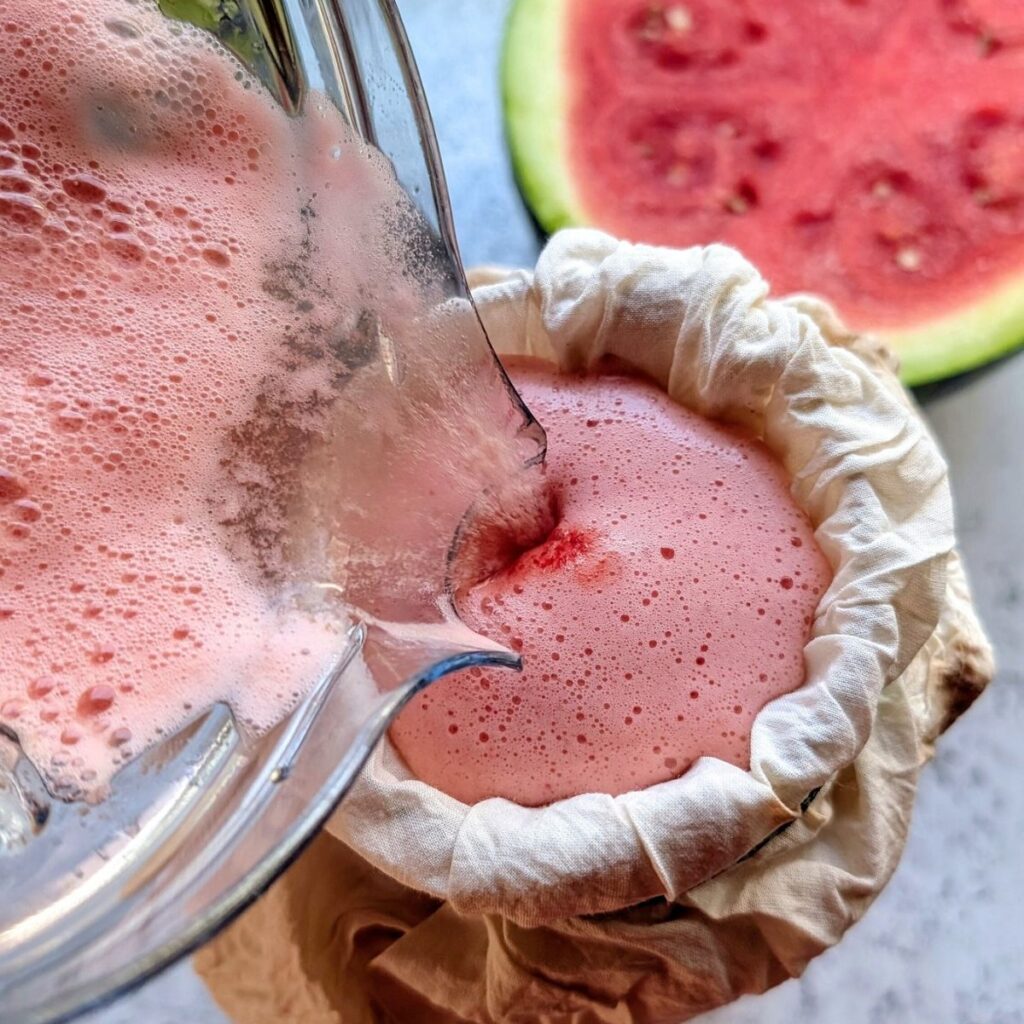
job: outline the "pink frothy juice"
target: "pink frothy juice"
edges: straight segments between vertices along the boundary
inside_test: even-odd
[[[497,795],[527,806],[586,792],[617,794],[674,778],[703,754],[748,767],[752,719],[767,702],[800,686],[804,678],[803,652],[816,606],[832,576],[807,520],[790,497],[785,471],[761,443],[673,404],[657,387],[637,378],[614,375],[560,376],[544,364],[516,359],[509,368],[513,381],[548,432],[547,477],[558,525],[541,544],[516,554],[504,568],[459,594],[458,609],[469,625],[523,652],[526,669],[521,677],[475,669],[439,682],[407,707],[390,731],[393,740],[416,776],[469,804]]]
[[[406,458],[393,442],[416,416],[454,434],[436,411],[447,384],[440,371],[411,400],[375,413],[378,382],[368,364],[399,372],[380,352],[401,350],[403,329],[421,311],[409,268],[396,253],[394,218],[409,215],[387,161],[354,138],[334,109],[310,99],[301,117],[288,117],[245,70],[199,30],[163,19],[154,4],[113,0],[20,0],[0,6],[0,725],[15,735],[58,792],[98,793],[120,763],[216,700],[230,700],[242,722],[260,731],[273,724],[334,661],[349,621],[339,607],[295,597],[296,581],[380,578],[370,540],[388,530],[373,483],[392,469],[405,486],[393,505],[413,502],[429,471],[429,440]],[[388,553],[431,548],[420,521],[388,538]],[[410,594],[428,570],[414,562],[403,567]],[[337,529],[323,531],[324,509],[336,509]],[[458,364],[456,328],[444,359]],[[391,590],[403,592],[396,565]],[[435,350],[424,341],[415,359]]]

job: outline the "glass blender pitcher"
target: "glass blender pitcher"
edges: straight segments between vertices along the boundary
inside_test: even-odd
[[[266,150],[252,149],[252,167],[271,166],[236,208],[265,210],[268,236],[292,208],[296,255],[270,254],[259,267],[263,309],[288,308],[272,370],[258,377],[260,392],[244,396],[252,414],[210,440],[227,448],[215,465],[241,497],[216,522],[238,527],[231,556],[258,560],[272,607],[329,624],[330,652],[276,728],[254,732],[225,701],[200,712],[178,731],[126,758],[101,800],[84,800],[26,755],[31,726],[25,712],[0,718],[0,1017],[11,1024],[64,1020],[137,984],[205,940],[259,895],[302,849],[340,800],[391,720],[413,693],[448,672],[478,664],[518,667],[518,656],[462,627],[453,611],[452,563],[477,509],[494,502],[510,478],[533,473],[544,457],[544,435],[510,385],[488,344],[463,278],[432,127],[405,37],[392,0],[159,0],[84,0],[70,14],[60,0],[28,0],[0,17],[24,17],[7,52],[23,59],[37,20],[58,13],[50,29],[94,41],[78,55],[101,66],[158,68],[157,84],[98,75],[76,91],[61,86],[59,47],[24,57],[36,62],[21,78],[45,71],[53,106],[78,102],[72,121],[99,156],[89,171],[65,178],[54,205],[38,199],[31,177],[42,147],[28,140],[34,125],[0,113],[0,153],[21,177],[0,180],[0,243],[25,246],[27,267],[57,213],[72,208],[71,228],[107,217],[95,258],[116,260],[116,275],[136,274],[155,244],[105,192],[100,178],[117,161],[143,160],[154,176],[184,148],[219,172],[218,151],[237,142],[212,113],[214,88],[245,90],[250,120],[272,103],[278,137],[292,155],[287,175]],[[233,256],[195,230],[189,243],[215,276]],[[204,71],[177,59],[183,38],[210,57]],[[21,290],[7,280],[4,303],[13,305],[31,290],[31,276]],[[190,272],[181,270],[171,302],[189,299]],[[174,140],[163,129],[171,123],[195,125]],[[208,195],[228,195],[222,173]],[[76,268],[69,263],[66,283],[72,294]]]

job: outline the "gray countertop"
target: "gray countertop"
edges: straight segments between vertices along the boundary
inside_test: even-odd
[[[951,462],[962,546],[984,620],[996,645],[1000,668],[997,681],[942,743],[935,763],[925,771],[906,856],[886,892],[839,946],[814,962],[803,978],[704,1017],[710,1024],[1024,1024],[1024,677],[1024,353],[980,375],[944,386],[923,397],[928,416]],[[497,58],[507,0],[405,0],[400,5],[419,60],[448,175],[464,262],[532,265],[541,245],[514,185],[503,143],[496,79]],[[87,1017],[88,1024],[180,1024],[224,1024],[187,964],[175,968],[116,1005]]]

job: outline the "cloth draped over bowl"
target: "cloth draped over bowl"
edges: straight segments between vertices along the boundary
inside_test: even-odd
[[[770,299],[765,281],[738,253],[721,245],[679,251],[626,244],[594,231],[566,231],[551,239],[534,272],[487,269],[472,275],[477,306],[498,354],[536,354],[567,370],[587,370],[609,355],[638,369],[684,406],[755,431],[783,463],[834,572],[805,648],[806,684],[765,706],[753,723],[750,771],[705,757],[675,780],[617,797],[589,793],[535,809],[494,798],[468,807],[414,778],[389,742],[382,744],[323,835],[256,908],[199,956],[200,969],[223,1006],[247,1024],[271,1020],[541,1022],[676,1022],[798,974],[861,916],[889,879],[905,844],[919,773],[939,735],[965,710],[994,674],[991,651],[974,611],[955,541],[947,467],[921,415],[898,381],[890,354],[871,339],[849,334],[824,303],[809,297]]]

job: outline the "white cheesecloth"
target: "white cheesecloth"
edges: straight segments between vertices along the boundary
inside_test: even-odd
[[[536,809],[493,798],[469,807],[414,778],[389,742],[381,745],[324,835],[262,902],[199,957],[200,967],[222,1005],[241,1021],[339,1021],[608,1022],[676,1022],[801,972],[812,957],[835,943],[881,891],[903,852],[920,766],[930,757],[933,742],[987,684],[993,672],[991,651],[975,616],[957,552],[946,464],[883,349],[845,331],[825,303],[804,297],[773,301],[761,276],[737,252],[722,246],[676,250],[629,245],[594,231],[566,231],[552,238],[533,272],[484,271],[475,275],[474,297],[498,353],[542,355],[566,370],[582,370],[611,355],[641,370],[678,402],[702,414],[743,425],[760,436],[792,475],[792,494],[811,519],[835,579],[821,600],[805,652],[806,682],[799,690],[770,702],[753,722],[750,771],[705,756],[678,779],[616,797],[589,793]]]

